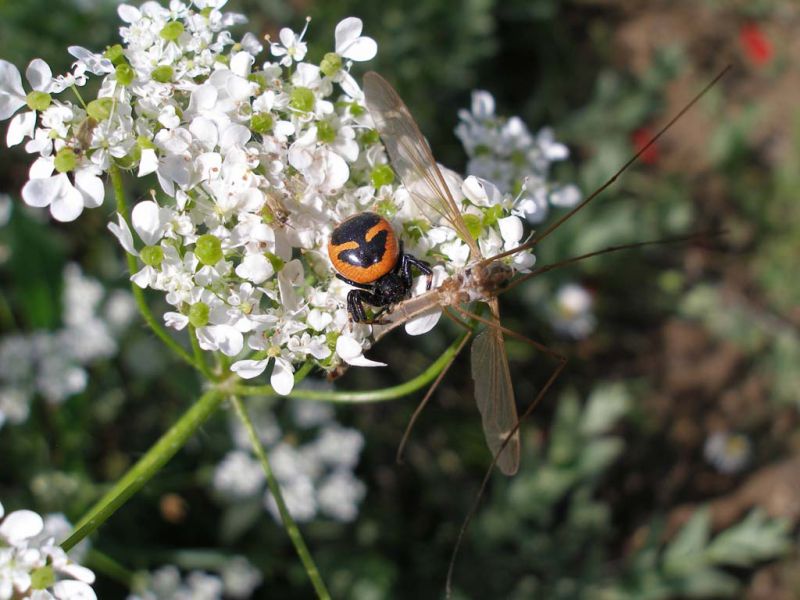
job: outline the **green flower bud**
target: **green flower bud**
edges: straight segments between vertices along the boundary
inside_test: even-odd
[[[199,302],[190,306],[188,315],[189,321],[193,327],[202,327],[208,324],[209,312],[209,306],[203,302]]]
[[[133,81],[135,77],[135,72],[133,68],[127,63],[121,63],[116,66],[116,78],[118,83],[123,86],[129,86]]]
[[[250,122],[250,127],[253,132],[261,134],[269,133],[272,129],[274,125],[274,119],[272,115],[268,113],[256,113],[252,115]]]
[[[106,121],[110,116],[113,109],[114,100],[112,98],[104,97],[90,101],[87,107],[87,114],[98,122]]]
[[[350,113],[355,117],[361,116],[365,112],[365,108],[354,102],[349,104]]]
[[[372,145],[378,143],[380,139],[378,132],[375,130],[367,130],[362,133],[361,138],[363,144],[368,145]]]
[[[122,63],[125,60],[123,47],[119,44],[108,47],[104,53],[105,58],[111,61],[115,66]]]
[[[164,255],[163,249],[157,245],[144,246],[140,252],[140,257],[145,264],[152,267],[158,267],[161,263],[163,261]]]
[[[388,185],[395,181],[395,175],[391,167],[387,164],[377,165],[372,171],[370,176],[372,184],[375,188],[379,188],[384,185]]]
[[[198,237],[195,247],[195,254],[199,261],[205,265],[211,266],[217,263],[223,258],[223,254],[221,246],[221,240],[212,234],[205,234]]]
[[[184,27],[183,23],[176,21],[171,21],[164,26],[160,32],[160,37],[165,40],[170,41],[175,41],[182,35],[184,31]]]
[[[328,52],[324,57],[320,64],[320,69],[323,74],[328,77],[332,76],[339,71],[342,65],[342,57],[333,52]]]
[[[145,136],[137,136],[137,146],[143,149],[155,149],[155,145],[153,141],[149,138]]]
[[[482,221],[483,226],[488,227],[492,227],[503,215],[503,208],[499,205],[494,205],[489,207],[484,214]]]
[[[56,578],[52,567],[48,565],[48,566],[41,567],[35,570],[31,573],[31,588],[35,590],[43,590],[55,584]]]
[[[290,106],[295,109],[304,112],[308,112],[312,110],[314,106],[315,99],[313,91],[305,87],[297,87],[292,90],[290,97]]]
[[[151,78],[156,81],[162,83],[167,83],[171,81],[173,77],[174,73],[172,67],[167,65],[163,65],[154,69],[151,73]]]
[[[51,103],[51,97],[49,93],[38,91],[31,91],[26,97],[26,102],[29,109],[36,111],[43,111],[49,107]]]
[[[285,261],[278,256],[270,252],[265,252],[264,254],[271,264],[275,272],[279,271],[285,266]]]
[[[54,162],[55,169],[60,173],[66,173],[74,170],[77,165],[78,158],[74,150],[68,147],[65,147],[58,151],[55,157]]]
[[[335,140],[336,136],[336,131],[330,123],[326,121],[321,121],[317,123],[317,137],[319,141],[325,143],[330,144]]]

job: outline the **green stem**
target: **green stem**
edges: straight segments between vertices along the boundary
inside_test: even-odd
[[[180,418],[114,486],[80,519],[71,535],[60,545],[67,551],[95,530],[120,508],[128,499],[145,485],[183,446],[188,439],[218,408],[224,397],[219,390],[210,390],[201,396]]]
[[[379,390],[367,391],[346,391],[295,389],[287,396],[291,398],[340,403],[366,403],[393,400],[413,393],[432,382],[455,355],[467,332],[460,336],[424,371],[413,379],[401,384]],[[266,395],[273,393],[271,386],[250,386],[241,384],[231,386],[233,393],[243,396]]]
[[[273,472],[264,448],[242,401],[238,396],[232,396],[231,401],[239,418],[245,427],[254,451],[260,461],[266,477],[269,488],[275,500],[284,526],[290,538],[312,584],[319,598],[330,600],[330,595],[296,523],[292,518],[283,498],[279,484]]]
[[[92,547],[88,552],[86,560],[86,566],[130,588],[134,576],[132,572],[127,569],[115,560],[106,554]]]
[[[174,340],[153,315],[148,306],[145,298],[143,289],[131,281],[131,290],[138,308],[146,323],[163,343],[185,362],[202,372],[202,367],[198,364],[194,360],[182,346]],[[110,176],[119,214],[127,221],[129,221],[128,208],[120,168],[113,163],[109,168]],[[138,265],[135,257],[126,252],[128,269],[131,276],[138,272]]]

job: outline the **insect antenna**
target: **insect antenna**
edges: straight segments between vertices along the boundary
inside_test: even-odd
[[[620,176],[644,154],[713,87],[732,69],[732,65],[728,65],[719,73],[654,135],[604,183],[577,205],[527,242],[517,247],[480,261],[484,263],[503,258],[534,247],[585,207],[599,195],[615,183]]]
[[[724,235],[725,230],[708,230],[685,235],[611,246],[544,265],[514,279],[503,290],[504,294],[527,280],[543,274],[581,261],[596,256],[613,253],[625,250],[657,245],[663,245],[705,241],[710,238]]]

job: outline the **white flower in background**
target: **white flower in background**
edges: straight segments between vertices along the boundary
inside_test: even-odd
[[[559,186],[547,184],[547,178],[551,163],[568,159],[569,152],[566,146],[556,141],[552,129],[544,128],[534,135],[519,117],[504,118],[496,116],[494,99],[487,91],[473,91],[471,111],[459,110],[460,122],[455,130],[469,157],[467,173],[493,182],[503,194],[513,194],[515,198],[513,212],[535,224],[547,217],[547,203],[557,207],[572,207],[581,200],[581,193],[575,185]]]
[[[0,428],[4,423],[19,424],[27,420],[31,398],[40,393],[50,404],[58,404],[85,389],[88,379],[87,367],[98,361],[113,357],[118,351],[117,339],[134,318],[135,310],[129,292],[115,291],[104,301],[104,289],[100,283],[84,276],[76,264],[68,264],[64,271],[62,328],[54,331],[40,331],[25,335],[17,334],[0,337]],[[102,313],[113,309],[114,315]]]
[[[704,455],[707,461],[723,474],[734,474],[742,471],[748,464],[752,456],[752,445],[748,437],[742,434],[720,431],[716,431],[707,438],[704,447]]]
[[[131,593],[126,600],[223,600],[223,598],[248,598],[260,584],[262,579],[261,575],[244,557],[237,556],[219,565],[220,575],[192,569],[184,578],[176,565],[166,565],[150,573],[137,573],[133,582]]]
[[[220,12],[224,2],[173,2],[167,7],[151,2],[119,6],[121,44],[109,57],[75,45],[68,50],[77,59],[70,74],[53,78],[43,61],[33,61],[28,74],[36,93],[25,95],[18,71],[9,63],[0,63],[0,117],[8,118],[27,103],[33,110],[15,128],[14,141],[29,137],[24,149],[36,156],[21,197],[30,205],[49,208],[54,218],[65,222],[104,202],[104,179],[112,167],[150,180],[161,191],[134,205],[130,217],[118,215],[108,227],[139,266],[132,279],[137,286],[161,291],[170,307],[162,317],[167,326],[194,334],[201,349],[235,358],[232,370],[244,379],[268,377],[279,395],[293,391],[295,370],[307,362],[329,371],[341,365],[382,366],[364,355],[374,340],[371,326],[352,324],[345,305],[350,287],[335,279],[325,247],[334,226],[357,211],[374,210],[390,216],[409,253],[437,265],[437,284],[467,264],[470,249],[437,214],[425,215],[393,176],[381,141],[375,136],[358,81],[350,73],[353,64],[373,59],[378,48],[357,17],[346,17],[335,27],[333,47],[318,65],[306,62],[308,21],[299,34],[286,27],[266,50],[254,35],[246,34],[239,45],[228,28],[244,21],[240,15]],[[575,187],[548,184],[548,167],[568,154],[547,128],[533,135],[519,118],[498,118],[491,95],[476,91],[471,112],[462,111],[458,133],[471,159],[466,180],[445,168],[444,175],[487,256],[510,249],[527,240],[526,222],[542,218],[550,206],[570,206],[580,198]],[[84,371],[54,360],[48,364],[49,379],[59,372],[68,394],[85,386]],[[84,91],[97,82],[98,97],[75,104],[62,88],[73,83]],[[536,259],[530,251],[506,259],[519,271],[529,270]],[[408,326],[410,333],[421,334],[436,325],[436,314]]]
[[[0,502],[0,598],[33,598],[37,600],[71,599],[80,600],[95,600],[96,596],[91,586],[95,578],[92,571],[74,562],[55,542],[54,537],[43,535],[45,523],[41,516],[31,510],[18,510],[7,514]]]
[[[574,283],[569,283],[559,288],[554,299],[554,305],[551,310],[551,321],[555,330],[562,334],[577,340],[586,338],[592,333],[596,325],[596,318],[592,311],[594,301],[591,292],[581,285]]]
[[[344,522],[353,520],[366,493],[366,486],[354,475],[364,443],[363,435],[357,430],[344,427],[335,421],[332,407],[326,404],[300,401],[293,403],[290,415],[295,425],[303,430],[303,443],[297,443],[295,434],[285,435],[275,421],[266,398],[252,398],[248,400],[250,414],[266,448],[275,476],[279,482],[284,499],[293,518],[304,523],[323,516]],[[252,452],[251,446],[238,419],[230,418],[236,446],[216,467],[213,482],[214,491],[227,502],[235,504],[263,493],[265,507],[277,522],[281,522],[275,501],[268,489],[260,465]],[[328,384],[303,381],[304,386],[322,387]]]

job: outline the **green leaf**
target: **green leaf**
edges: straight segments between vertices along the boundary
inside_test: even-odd
[[[784,519],[770,519],[762,509],[758,508],[752,511],[744,520],[721,533],[712,541],[707,550],[708,559],[715,564],[721,564],[745,567],[756,563],[783,555],[791,548],[790,527],[789,522]]]
[[[664,567],[666,571],[673,573],[686,573],[702,567],[706,561],[703,552],[708,542],[710,534],[710,515],[708,507],[697,510],[681,530],[665,551],[664,560]]]
[[[580,430],[584,435],[598,435],[606,432],[622,417],[628,412],[630,405],[630,397],[623,383],[614,383],[601,385],[595,388],[590,395],[583,413]]]

